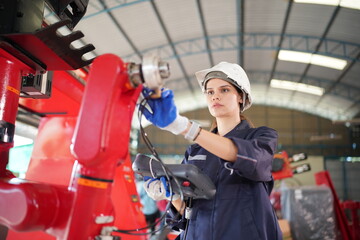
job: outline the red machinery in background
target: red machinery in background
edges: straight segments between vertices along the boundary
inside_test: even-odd
[[[360,230],[358,213],[360,208],[359,202],[355,201],[349,201],[341,202],[338,197],[335,188],[328,171],[323,171],[315,173],[315,180],[317,185],[326,185],[331,191],[334,203],[334,213],[336,220],[336,225],[340,235],[343,240],[355,240],[360,239]],[[279,180],[293,177],[294,174],[302,173],[310,170],[310,165],[308,164],[294,166],[290,165],[295,162],[307,159],[306,153],[296,154],[290,157],[289,158],[288,154],[284,151],[274,155],[273,170],[272,174],[275,180]],[[270,197],[273,205],[278,215],[280,215],[281,207],[281,191],[273,191]],[[350,217],[346,217],[345,211],[350,211]]]
[[[282,151],[282,152],[275,154],[274,153],[274,158],[272,166],[272,173],[274,180],[279,180],[281,179],[293,177],[294,174],[298,174],[312,170],[309,164],[303,164],[294,166],[290,164],[300,161],[305,160],[307,159],[307,155],[304,153],[295,154],[290,157],[286,151]]]
[[[304,153],[295,154],[290,157],[286,151],[283,151],[278,153],[274,154],[274,157],[272,165],[272,175],[275,180],[280,180],[293,177],[295,173],[296,174],[306,172],[311,170],[310,164],[304,164],[293,166],[292,163],[293,163],[307,159],[307,155]],[[279,218],[280,218],[281,214],[281,191],[272,191],[270,197],[273,206]]]
[[[325,185],[329,187],[331,191],[333,197],[334,205],[334,212],[336,219],[336,224],[339,231],[343,240],[356,240],[360,239],[360,232],[359,217],[358,213],[360,208],[360,202],[348,200],[349,201],[341,202],[339,199],[329,173],[328,171],[322,171],[315,174],[316,185]],[[345,213],[346,209],[351,211],[351,217],[348,219]]]
[[[73,26],[75,22],[68,19],[46,27],[26,33],[0,32],[0,88],[1,94],[0,185],[0,224],[4,226],[0,228],[0,233],[8,239],[74,239],[120,239],[121,235],[113,232],[114,229],[132,229],[146,226],[137,195],[128,149],[131,121],[136,103],[143,83],[154,89],[162,85],[162,79],[168,76],[168,66],[153,55],[145,56],[142,64],[124,63],[121,58],[110,54],[97,57],[93,62],[88,73],[79,69],[83,78],[66,71],[87,66],[92,60],[82,61],[82,55],[94,49],[90,44],[80,49],[72,49],[69,44],[83,36],[79,31],[60,38],[56,33],[57,29],[67,24]],[[6,169],[10,149],[13,145],[14,129],[19,104],[24,108],[42,117],[26,179],[19,179]],[[29,8],[43,9],[44,1],[5,1],[5,7],[18,12],[22,9],[25,17],[39,12]],[[88,1],[58,1],[66,6],[58,11],[68,11],[68,4],[84,13],[84,5]],[[145,239],[145,236],[123,236],[122,239]],[[43,76],[50,71],[54,71],[52,77]],[[19,96],[27,97],[19,102]],[[53,4],[57,1],[47,1]]]

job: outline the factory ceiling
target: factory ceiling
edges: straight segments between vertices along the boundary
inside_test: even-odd
[[[333,5],[312,4],[294,1],[276,0],[103,0],[91,0],[88,5],[86,14],[74,30],[79,30],[86,34],[82,43],[91,43],[97,48],[91,53],[97,55],[112,53],[117,55],[127,62],[140,62],[144,54],[152,52],[159,56],[170,64],[171,75],[164,86],[174,90],[176,101],[181,113],[207,106],[194,75],[196,71],[208,68],[222,61],[238,63],[245,69],[251,82],[254,104],[289,108],[313,114],[332,120],[350,120],[359,115],[360,107],[360,10],[350,4],[359,4],[360,1],[334,1]],[[53,15],[48,13],[46,17],[51,21]]]

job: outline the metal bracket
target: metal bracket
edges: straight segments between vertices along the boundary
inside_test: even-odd
[[[0,38],[0,42],[2,41],[12,46],[12,49],[5,49],[9,52],[14,55],[13,52],[20,52],[23,54],[15,54],[17,56],[28,65],[30,66],[34,63],[29,63],[29,57],[25,60],[21,58],[21,55],[31,56],[31,59],[35,59],[47,66],[45,70],[66,70],[77,69],[89,65],[93,59],[85,60],[83,59],[83,55],[95,49],[95,48],[92,44],[88,44],[78,49],[74,49],[71,45],[71,43],[83,37],[84,35],[81,31],[77,31],[65,36],[58,36],[57,30],[70,22],[70,20],[63,20],[40,30],[34,33],[24,34],[5,34]]]
[[[46,0],[46,1],[51,9],[58,15],[60,19],[65,20],[67,19],[71,21],[67,23],[67,26],[71,29],[73,29],[85,14],[87,9],[88,1],[89,0]]]

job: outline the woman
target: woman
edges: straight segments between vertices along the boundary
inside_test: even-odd
[[[149,104],[153,111],[142,110],[146,118],[155,125],[165,130],[169,130],[175,134],[181,134],[195,143],[187,149],[183,163],[196,165],[211,178],[216,187],[216,196],[210,200],[197,199],[193,201],[192,212],[188,225],[186,240],[232,240],[236,239],[253,240],[277,240],[283,238],[274,212],[269,200],[269,196],[273,186],[273,179],[271,173],[272,160],[277,144],[277,135],[276,131],[267,127],[252,128],[250,123],[242,116],[242,112],[249,108],[252,104],[250,85],[247,75],[239,65],[225,62],[221,62],[213,67],[199,72],[195,74],[205,94],[209,111],[215,119],[215,125],[212,131],[203,130],[199,125],[178,114],[173,101],[172,91],[167,90],[162,93],[162,97],[158,99],[151,99]],[[184,228],[186,224],[182,200],[177,196],[173,196],[170,222],[174,228]],[[164,193],[164,185],[158,180],[145,182],[144,186],[149,196],[157,199],[168,198]],[[177,211],[181,214],[181,218],[175,218]],[[184,231],[178,239],[183,239]]]

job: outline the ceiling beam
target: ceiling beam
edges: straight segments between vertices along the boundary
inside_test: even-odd
[[[355,64],[357,62],[354,60],[349,64],[348,64],[346,68],[340,75],[337,79],[330,87],[326,89],[324,94],[320,97],[315,105],[317,107],[324,98],[324,96],[332,91],[333,91],[337,84],[339,84],[344,77],[350,70]],[[357,59],[359,60],[360,58],[360,50],[356,58]],[[353,106],[349,106],[351,107],[347,109],[349,109]],[[353,100],[354,102],[354,99]]]
[[[350,61],[354,60],[359,62],[360,60],[355,57],[360,50],[360,44],[330,39],[324,39],[324,44],[328,46],[327,48],[321,49],[318,53],[325,56],[339,58]],[[257,50],[278,51],[278,46],[277,41],[281,35],[277,33],[244,33],[244,37],[246,40],[243,47],[246,50]],[[304,35],[289,34],[285,34],[285,40],[284,38],[282,49],[285,50],[300,51],[312,54],[313,50],[310,46],[319,41],[320,37]],[[212,52],[227,51],[238,51],[237,34],[221,34],[217,35],[208,36],[212,46]],[[188,56],[192,55],[203,54],[207,52],[206,46],[203,44],[205,40],[204,37],[198,37],[196,38],[186,39],[173,43],[175,47],[181,48],[183,53],[179,56]],[[168,59],[175,58],[175,54],[169,54],[168,47],[169,49],[169,44],[164,44],[141,50],[143,52],[154,51],[162,53],[163,59]],[[134,53],[132,53],[121,57],[125,59],[130,59],[134,57]],[[298,44],[294,44],[295,41]]]
[[[360,99],[356,100],[358,101],[353,102],[353,104],[347,108],[344,112],[346,112],[352,109],[353,107],[358,106],[359,106],[360,102]]]
[[[360,98],[360,89],[359,87],[344,83],[338,83],[335,89],[328,93],[332,96],[342,98],[348,101],[354,101]],[[246,70],[247,74],[252,84],[259,84],[263,85],[267,84],[267,80],[271,72],[270,71]],[[316,86],[331,86],[333,83],[333,81],[328,79],[306,76],[304,79],[304,83]],[[276,72],[274,76],[275,78],[284,79],[295,82],[302,75],[289,72]],[[182,82],[183,78],[178,78],[174,79],[171,79],[167,81],[168,88],[173,88],[172,83]],[[181,88],[184,89],[186,88]]]
[[[317,52],[321,49],[320,48],[324,42],[324,39],[326,39],[326,35],[327,36],[330,29],[332,27],[335,20],[338,14],[341,7],[339,6],[337,6],[334,11],[325,29],[325,30],[319,40],[319,41],[314,50],[313,53],[319,53]],[[312,64],[308,63],[299,81],[301,83],[303,79],[307,74],[309,69]]]
[[[125,1],[109,8],[103,9],[100,10],[94,3],[95,2],[89,1],[89,5],[90,5],[98,10],[97,12],[86,14],[87,15],[83,17],[82,20],[94,17],[101,14],[113,11],[113,10],[125,7],[129,7],[128,6],[137,4],[150,1],[151,0],[138,0],[134,1],[130,1],[132,2]]]
[[[276,107],[288,109],[292,109],[297,111],[309,113],[324,118],[334,121],[337,120],[344,120],[353,119],[359,112],[354,109],[351,111],[343,112],[341,108],[335,107],[324,107],[320,106],[315,108],[312,104],[304,104],[304,101],[300,100],[294,101],[289,103],[285,102],[278,98],[268,97],[270,98],[262,97],[258,97],[260,98],[255,98],[253,104],[267,106]],[[193,101],[193,99],[189,101],[189,91],[184,89],[185,90],[176,93],[176,103],[178,107],[180,113],[196,110],[197,109],[206,108],[206,102],[202,101]],[[203,96],[200,91],[197,95],[198,99],[201,99]],[[256,88],[252,89],[256,91]],[[265,84],[262,86],[266,86]],[[265,94],[259,93],[263,95]]]
[[[244,31],[245,33],[244,25],[245,27],[244,18],[244,4],[245,0],[237,0],[236,2],[237,22],[237,32],[238,52],[238,64],[244,68],[245,68],[244,55]]]
[[[270,77],[268,80],[268,85],[269,85],[270,85],[271,80],[273,77],[274,73],[275,73],[278,60],[279,50],[280,50],[284,39],[284,35],[286,31],[287,25],[288,24],[291,11],[293,3],[293,0],[289,0],[287,8],[285,17],[283,23],[282,29],[280,34],[280,38],[277,49],[275,58],[273,64],[271,72]],[[269,86],[267,87],[267,91],[269,87]]]
[[[197,3],[197,7],[200,19],[203,32],[204,39],[206,46],[206,50],[208,54],[210,65],[210,66],[214,66],[214,62],[212,53],[210,45],[210,43],[207,30],[206,23],[204,19],[204,16],[201,3],[201,0],[197,0],[196,3]]]
[[[341,7],[338,5],[333,12],[333,13],[325,29],[325,30],[320,38],[318,43],[315,48],[313,52],[313,54],[318,53],[324,41],[325,38],[326,40],[326,37],[336,18],[338,14]],[[312,65],[311,63],[308,63],[305,68],[298,82],[301,83],[302,83],[304,78],[308,73],[309,70]],[[294,91],[291,96],[290,101],[292,101],[294,97],[295,93]],[[326,93],[325,91],[324,96]]]
[[[126,39],[133,50],[138,56],[141,60],[142,56],[142,55],[138,48],[137,48],[133,42],[127,34],[126,32],[120,24],[116,19],[110,10],[106,12],[110,18],[119,31],[120,31],[125,38]],[[104,0],[99,0],[99,2],[103,7],[104,9],[108,9],[108,7]]]
[[[195,93],[194,89],[192,85],[189,77],[182,62],[174,44],[167,29],[155,3],[154,0],[151,0],[150,2],[155,13],[162,28],[168,42],[171,48],[174,53],[174,57],[175,57],[184,76],[186,80],[190,90],[193,94]]]

